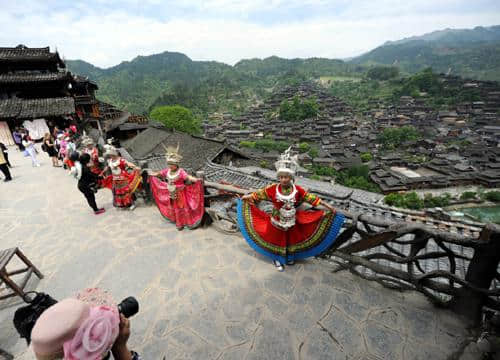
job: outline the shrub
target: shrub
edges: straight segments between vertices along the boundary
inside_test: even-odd
[[[360,156],[362,162],[365,163],[371,161],[373,158],[371,154],[372,153],[362,153]]]
[[[254,148],[255,148],[256,144],[255,142],[251,141],[241,141],[240,144],[241,147]]]
[[[308,152],[311,148],[311,146],[310,144],[306,142],[303,142],[299,144],[298,148],[300,153],[304,153]]]
[[[313,157],[313,159],[317,157],[319,153],[317,149],[316,148],[312,148],[308,151],[309,157],[310,155],[312,159]]]
[[[190,134],[201,134],[201,122],[192,114],[191,110],[188,109],[179,105],[174,105],[172,106],[162,106],[156,107],[150,112],[150,117],[164,124],[167,128],[172,129]]]
[[[424,206],[424,201],[418,196],[416,192],[410,192],[405,195],[405,198],[404,203],[406,208],[416,210],[422,209]]]
[[[500,191],[490,191],[485,193],[485,198],[490,201],[495,202],[500,202]]]
[[[460,196],[460,200],[468,200],[475,199],[477,194],[476,192],[472,191],[465,191],[467,192],[463,192]]]
[[[385,204],[396,207],[401,207],[401,206],[403,202],[403,195],[398,193],[393,193],[386,195],[384,199]]]

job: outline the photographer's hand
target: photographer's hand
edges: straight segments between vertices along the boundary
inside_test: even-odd
[[[129,338],[130,334],[130,321],[121,314],[120,315],[119,334],[112,348],[112,352],[114,360],[132,360],[132,355],[130,351],[127,347],[127,342]]]

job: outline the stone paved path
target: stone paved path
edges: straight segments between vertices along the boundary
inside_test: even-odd
[[[132,295],[137,296],[141,306],[140,313],[132,319],[131,347],[141,352],[145,359],[242,359],[445,359],[453,353],[466,335],[461,324],[453,314],[435,309],[419,294],[390,291],[346,273],[332,274],[328,266],[316,260],[306,261],[289,268],[283,273],[277,273],[267,260],[255,254],[240,237],[223,235],[210,228],[179,232],[162,219],[155,207],[139,207],[133,212],[114,210],[111,205],[111,192],[102,190],[97,197],[98,205],[104,205],[108,212],[99,216],[93,215],[76,187],[76,182],[61,169],[52,168],[44,153],[40,153],[42,168],[32,168],[29,160],[11,148],[14,181],[0,184],[0,212],[1,248],[19,246],[45,275],[44,279],[29,285],[61,299],[85,287],[99,286],[111,290],[116,300]],[[24,342],[17,337],[11,321],[16,307],[21,304],[0,303],[0,347],[14,354],[17,359],[32,359],[31,355]]]

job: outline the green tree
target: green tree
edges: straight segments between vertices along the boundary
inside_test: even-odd
[[[282,120],[289,121],[298,121],[314,117],[318,114],[319,109],[318,107],[317,100],[313,97],[309,99],[301,100],[297,95],[290,101],[285,99],[280,105],[279,112],[279,116]]]
[[[298,148],[300,153],[305,153],[309,151],[311,147],[309,143],[305,142],[303,142],[299,144]]]
[[[309,156],[314,159],[314,158],[318,157],[319,153],[318,149],[317,149],[314,147],[312,147],[308,152]]]
[[[489,191],[491,192],[486,192],[485,195],[486,200],[488,200],[494,202],[500,202],[500,191]]]
[[[255,148],[256,144],[255,142],[251,141],[241,141],[239,145],[242,147],[253,148]]]
[[[460,200],[468,200],[475,199],[477,194],[476,192],[472,191],[464,191],[460,196]]]
[[[182,106],[178,105],[174,105],[172,106],[160,106],[153,109],[150,114],[150,117],[164,124],[167,128],[172,129],[190,134],[201,134],[201,128],[200,121],[194,116],[190,110]]]
[[[403,143],[407,141],[416,140],[420,138],[420,134],[415,127],[409,125],[401,127],[391,127],[385,128],[382,132],[378,137],[378,142],[382,144],[385,149],[395,149]]]
[[[424,207],[424,203],[423,199],[420,198],[417,193],[415,191],[405,194],[405,198],[404,203],[406,208],[416,210],[422,209]]]
[[[402,207],[404,203],[404,197],[402,194],[396,193],[392,193],[390,194],[389,194],[384,197],[384,201],[387,205],[395,207]]]
[[[360,156],[362,162],[365,163],[371,161],[373,158],[371,154],[371,153],[366,152],[368,153],[362,153]]]

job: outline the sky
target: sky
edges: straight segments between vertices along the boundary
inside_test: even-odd
[[[167,51],[182,52],[194,60],[214,60],[233,65],[241,59],[262,58],[274,55],[287,58],[323,57],[328,58],[346,58],[362,54],[388,41],[448,28],[472,28],[476,26],[500,25],[500,0],[251,0],[85,0],[0,0],[0,47],[9,47],[23,44],[29,47],[49,46],[60,53],[65,59],[81,59],[103,68],[131,60],[139,55],[149,55]]]

